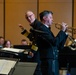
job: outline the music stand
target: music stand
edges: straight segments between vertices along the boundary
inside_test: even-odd
[[[13,75],[33,75],[36,67],[37,65],[37,63],[27,62],[18,62],[18,63],[15,67],[15,69],[13,73]]]
[[[31,47],[31,45],[14,45],[13,48],[22,49],[30,49]]]
[[[18,59],[10,58],[0,58],[0,75],[11,75],[13,73],[14,69],[14,68],[18,62]]]

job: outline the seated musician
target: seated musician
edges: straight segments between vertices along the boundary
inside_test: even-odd
[[[3,46],[3,48],[11,48],[12,46],[11,41],[9,40],[5,40]],[[13,55],[7,52],[2,52],[2,57],[10,57],[8,58],[13,57]]]
[[[0,36],[0,48],[2,48],[4,43],[4,37]]]
[[[4,46],[2,47],[11,48],[12,45],[10,40],[5,40],[3,45]]]
[[[21,45],[28,45],[28,43],[26,39],[22,39],[21,41]]]

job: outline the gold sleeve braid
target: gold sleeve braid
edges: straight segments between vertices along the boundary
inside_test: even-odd
[[[30,33],[26,30],[24,30],[20,33],[23,35],[27,37]],[[31,49],[35,51],[39,50],[38,49],[37,45],[36,44],[32,44]]]
[[[35,51],[39,50],[38,49],[37,44],[36,46],[35,44],[31,46],[31,49]]]
[[[27,37],[29,34],[30,33],[26,30],[24,30],[20,33],[23,35]]]
[[[29,34],[28,32],[24,33],[23,35],[27,37]]]

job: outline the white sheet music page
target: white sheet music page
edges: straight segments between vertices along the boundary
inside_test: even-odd
[[[12,68],[15,66],[16,62],[16,61],[9,60],[1,59],[0,60],[0,74],[3,74],[8,75]]]
[[[1,50],[13,52],[19,53],[24,51],[24,49],[20,49],[12,48],[2,48]]]

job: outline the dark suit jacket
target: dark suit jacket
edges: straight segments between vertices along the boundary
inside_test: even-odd
[[[47,58],[58,59],[58,51],[59,53],[58,49],[62,49],[64,46],[65,40],[66,42],[67,35],[64,33],[66,32],[60,31],[56,37],[54,37],[53,33],[51,32],[53,31],[51,31],[44,25],[36,19],[33,24],[30,25],[35,29],[38,30],[45,32],[44,34],[35,32],[31,32],[32,35],[33,33],[34,41],[35,42],[36,42],[38,46],[38,51],[36,52],[37,51],[32,51],[35,53],[35,57],[37,57],[39,58],[39,54],[40,54],[40,58]],[[35,59],[36,59],[37,58],[35,58]]]
[[[53,34],[45,25],[41,24],[41,26],[37,29],[46,33],[44,34],[38,34],[37,40],[37,44],[39,49],[40,57],[41,59],[45,58],[58,59],[58,51],[59,47],[62,48],[64,47],[64,44],[66,40],[67,36],[68,35],[64,34],[66,33],[61,30],[55,38]]]
[[[37,51],[31,50],[34,54],[34,57],[32,58],[34,62],[40,62],[40,58],[39,51],[38,49]],[[35,20],[31,25],[32,28],[38,30],[41,24],[41,22],[36,19]],[[32,42],[37,44],[36,39],[37,41],[37,34],[39,34],[33,31],[28,35],[28,37],[33,38],[32,41]],[[32,35],[31,37],[29,36]]]

